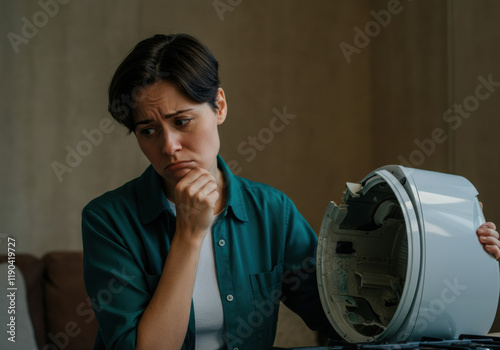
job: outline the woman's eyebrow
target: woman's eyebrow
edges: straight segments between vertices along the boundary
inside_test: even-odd
[[[166,119],[177,116],[178,115],[185,112],[192,110],[193,109],[183,109],[185,110],[180,110],[173,113],[164,115],[165,120]],[[138,125],[145,124],[149,124],[155,121],[152,119],[147,119],[135,123],[134,126],[134,130]]]
[[[180,110],[173,113],[164,115],[164,118],[167,119],[175,116],[184,112],[186,112],[192,110],[191,107],[190,109]]]

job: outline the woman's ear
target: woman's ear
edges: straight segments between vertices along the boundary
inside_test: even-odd
[[[217,105],[218,109],[216,110],[217,116],[217,125],[221,125],[225,120],[227,115],[227,103],[225,97],[224,91],[222,88],[218,88],[217,95],[216,94],[215,104]]]

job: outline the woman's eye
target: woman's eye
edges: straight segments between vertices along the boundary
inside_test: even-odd
[[[140,131],[142,132],[139,132],[143,135],[148,136],[152,135],[155,131],[153,128],[146,128]]]
[[[190,120],[191,119],[176,119],[174,123],[177,126],[183,126],[187,124]]]

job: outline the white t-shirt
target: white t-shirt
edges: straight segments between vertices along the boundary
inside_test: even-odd
[[[196,333],[196,350],[214,350],[222,348],[226,345],[223,337],[224,331],[224,322],[222,305],[216,271],[214,254],[213,233],[213,224],[210,232],[205,238],[202,244],[197,272],[194,286],[193,299]],[[175,204],[169,201],[169,204],[175,215],[176,212]],[[213,223],[217,222],[218,214],[214,218]]]

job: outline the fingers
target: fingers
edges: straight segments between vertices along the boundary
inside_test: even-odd
[[[481,244],[483,244],[485,251],[493,255],[496,259],[500,259],[500,239],[499,241],[500,236],[496,229],[496,225],[491,222],[487,222],[479,227],[476,232],[479,240]]]
[[[487,222],[481,226],[485,226],[491,229],[496,230],[496,225],[492,222]]]
[[[496,226],[495,224],[491,222],[487,222],[479,227],[476,233],[477,233],[478,236],[492,236],[498,239],[500,236],[498,232],[496,230]]]
[[[219,195],[216,179],[205,169],[195,168],[183,177],[177,184],[174,190],[174,199],[177,211],[177,222],[179,227],[190,232],[205,232],[210,226],[213,220],[213,214]]]
[[[175,189],[177,196],[176,200],[180,200],[182,202],[187,200],[189,202],[193,201],[201,204],[209,200],[206,204],[210,205],[214,198],[218,199],[217,188],[217,184],[215,178],[207,171],[200,169],[194,169],[186,175],[177,185]]]
[[[214,178],[213,181],[210,181],[204,184],[195,195],[197,198],[198,202],[202,203],[206,203],[212,210],[215,206],[216,202],[219,197],[219,193],[217,189],[217,184]]]
[[[491,236],[486,236],[484,235],[479,237],[479,241],[484,245],[498,245],[499,241],[498,239]]]
[[[500,248],[496,245],[485,245],[484,248],[485,251],[493,255],[496,260],[498,260],[500,257]]]

